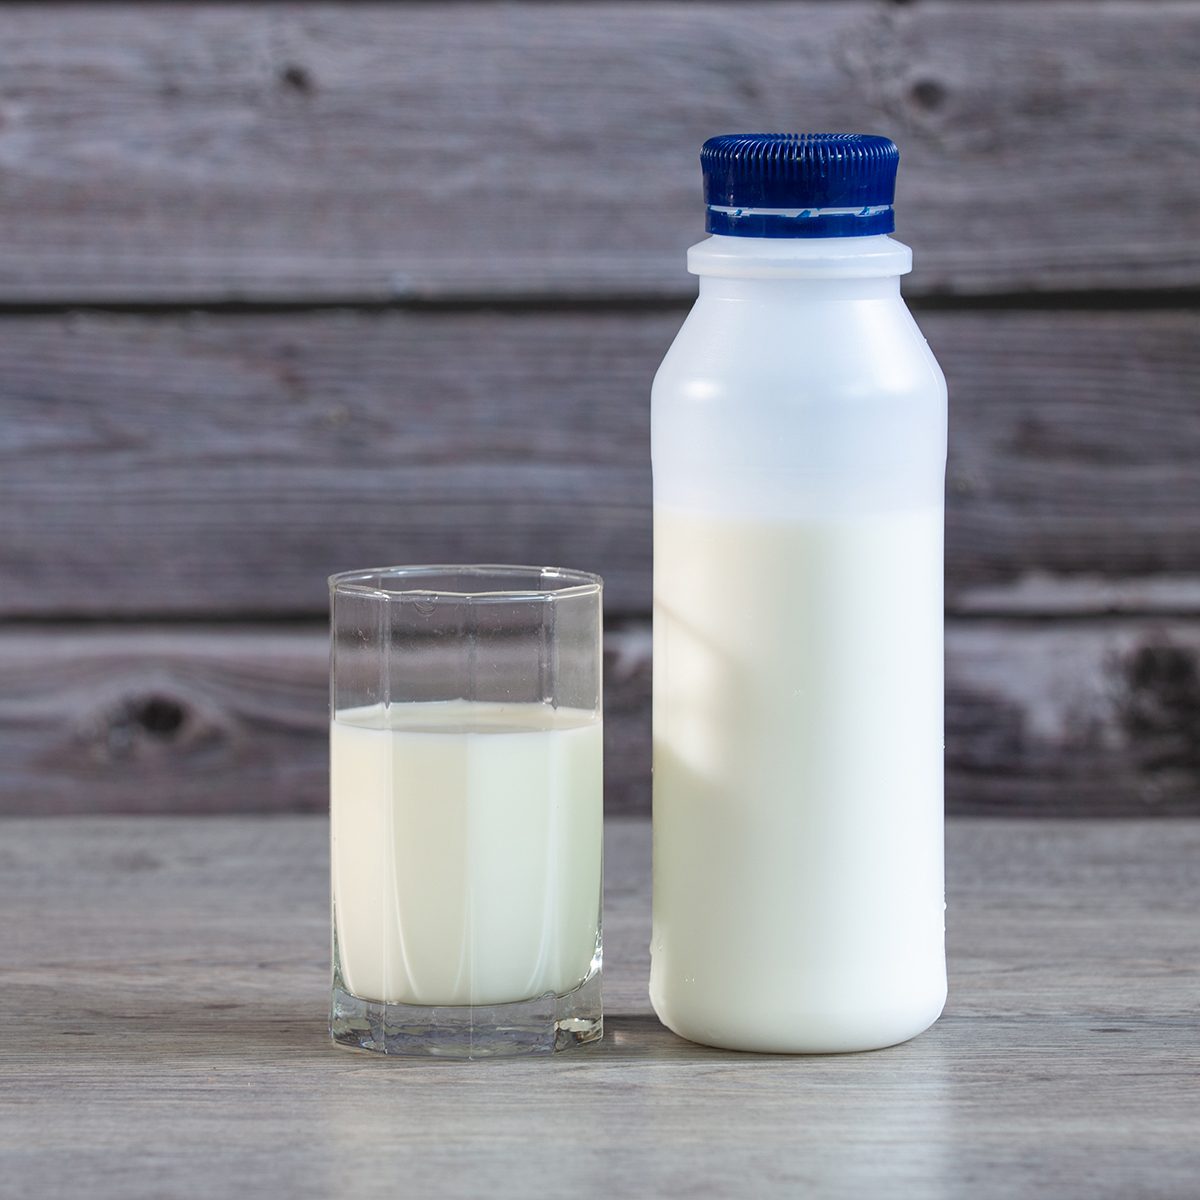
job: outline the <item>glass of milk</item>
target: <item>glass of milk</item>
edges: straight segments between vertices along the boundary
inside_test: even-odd
[[[602,580],[595,575],[540,566],[432,566],[374,569],[334,575],[331,588],[331,865],[333,932],[332,1039],[341,1046],[387,1053],[471,1058],[555,1051],[601,1038],[602,734]]]

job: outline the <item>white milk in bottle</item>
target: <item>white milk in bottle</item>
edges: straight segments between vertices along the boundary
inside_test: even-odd
[[[654,910],[650,996],[660,1019],[682,1037],[721,1047],[770,1052],[829,1052],[873,1049],[912,1038],[936,1020],[944,1004],[942,587],[946,393],[942,374],[899,294],[899,277],[910,269],[910,250],[889,237],[898,150],[888,139],[861,135],[736,135],[710,139],[702,154],[711,237],[689,251],[689,269],[700,277],[700,296],[656,375],[652,406],[654,489]]]

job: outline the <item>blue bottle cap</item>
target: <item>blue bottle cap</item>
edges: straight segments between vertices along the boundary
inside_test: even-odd
[[[894,230],[893,203],[899,152],[892,140],[874,134],[731,134],[710,138],[700,151],[707,209],[706,229],[713,234],[766,238],[842,237],[885,234]]]

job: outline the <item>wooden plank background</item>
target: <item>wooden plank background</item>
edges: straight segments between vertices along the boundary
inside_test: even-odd
[[[324,575],[385,561],[540,560],[600,570],[608,580],[610,808],[643,812],[648,805],[649,381],[695,290],[682,253],[702,232],[696,150],[708,134],[746,128],[858,128],[891,133],[901,143],[900,235],[917,253],[906,290],[950,380],[952,412],[948,499],[948,802],[953,811],[1059,815],[1200,813],[1200,95],[1200,3],[896,3],[820,0],[741,3],[67,4],[0,4],[0,812],[300,810],[323,803]]]
[[[697,147],[713,130],[861,128],[891,130],[902,144],[901,230],[921,251],[917,289],[954,295],[1091,288],[1194,287],[1200,282],[1200,126],[1193,78],[1200,27],[1194,5],[1141,0],[1118,3],[889,3],[855,0],[690,3],[104,4],[67,7],[44,2],[3,7],[5,209],[22,215],[0,244],[0,276],[9,297],[40,301],[448,297],[690,295],[681,255],[699,228]]]

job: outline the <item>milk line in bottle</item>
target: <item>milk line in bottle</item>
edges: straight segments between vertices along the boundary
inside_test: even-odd
[[[652,400],[654,495],[654,877],[651,1000],[663,1023],[685,1038],[727,1048],[779,1053],[867,1050],[909,1039],[934,1022],[944,1005],[942,588],[946,394],[943,376],[900,295],[899,277],[910,269],[911,251],[890,237],[898,150],[886,137],[835,135],[735,135],[710,139],[702,153],[710,237],[689,251],[688,269],[700,277],[699,297],[655,377]]]

